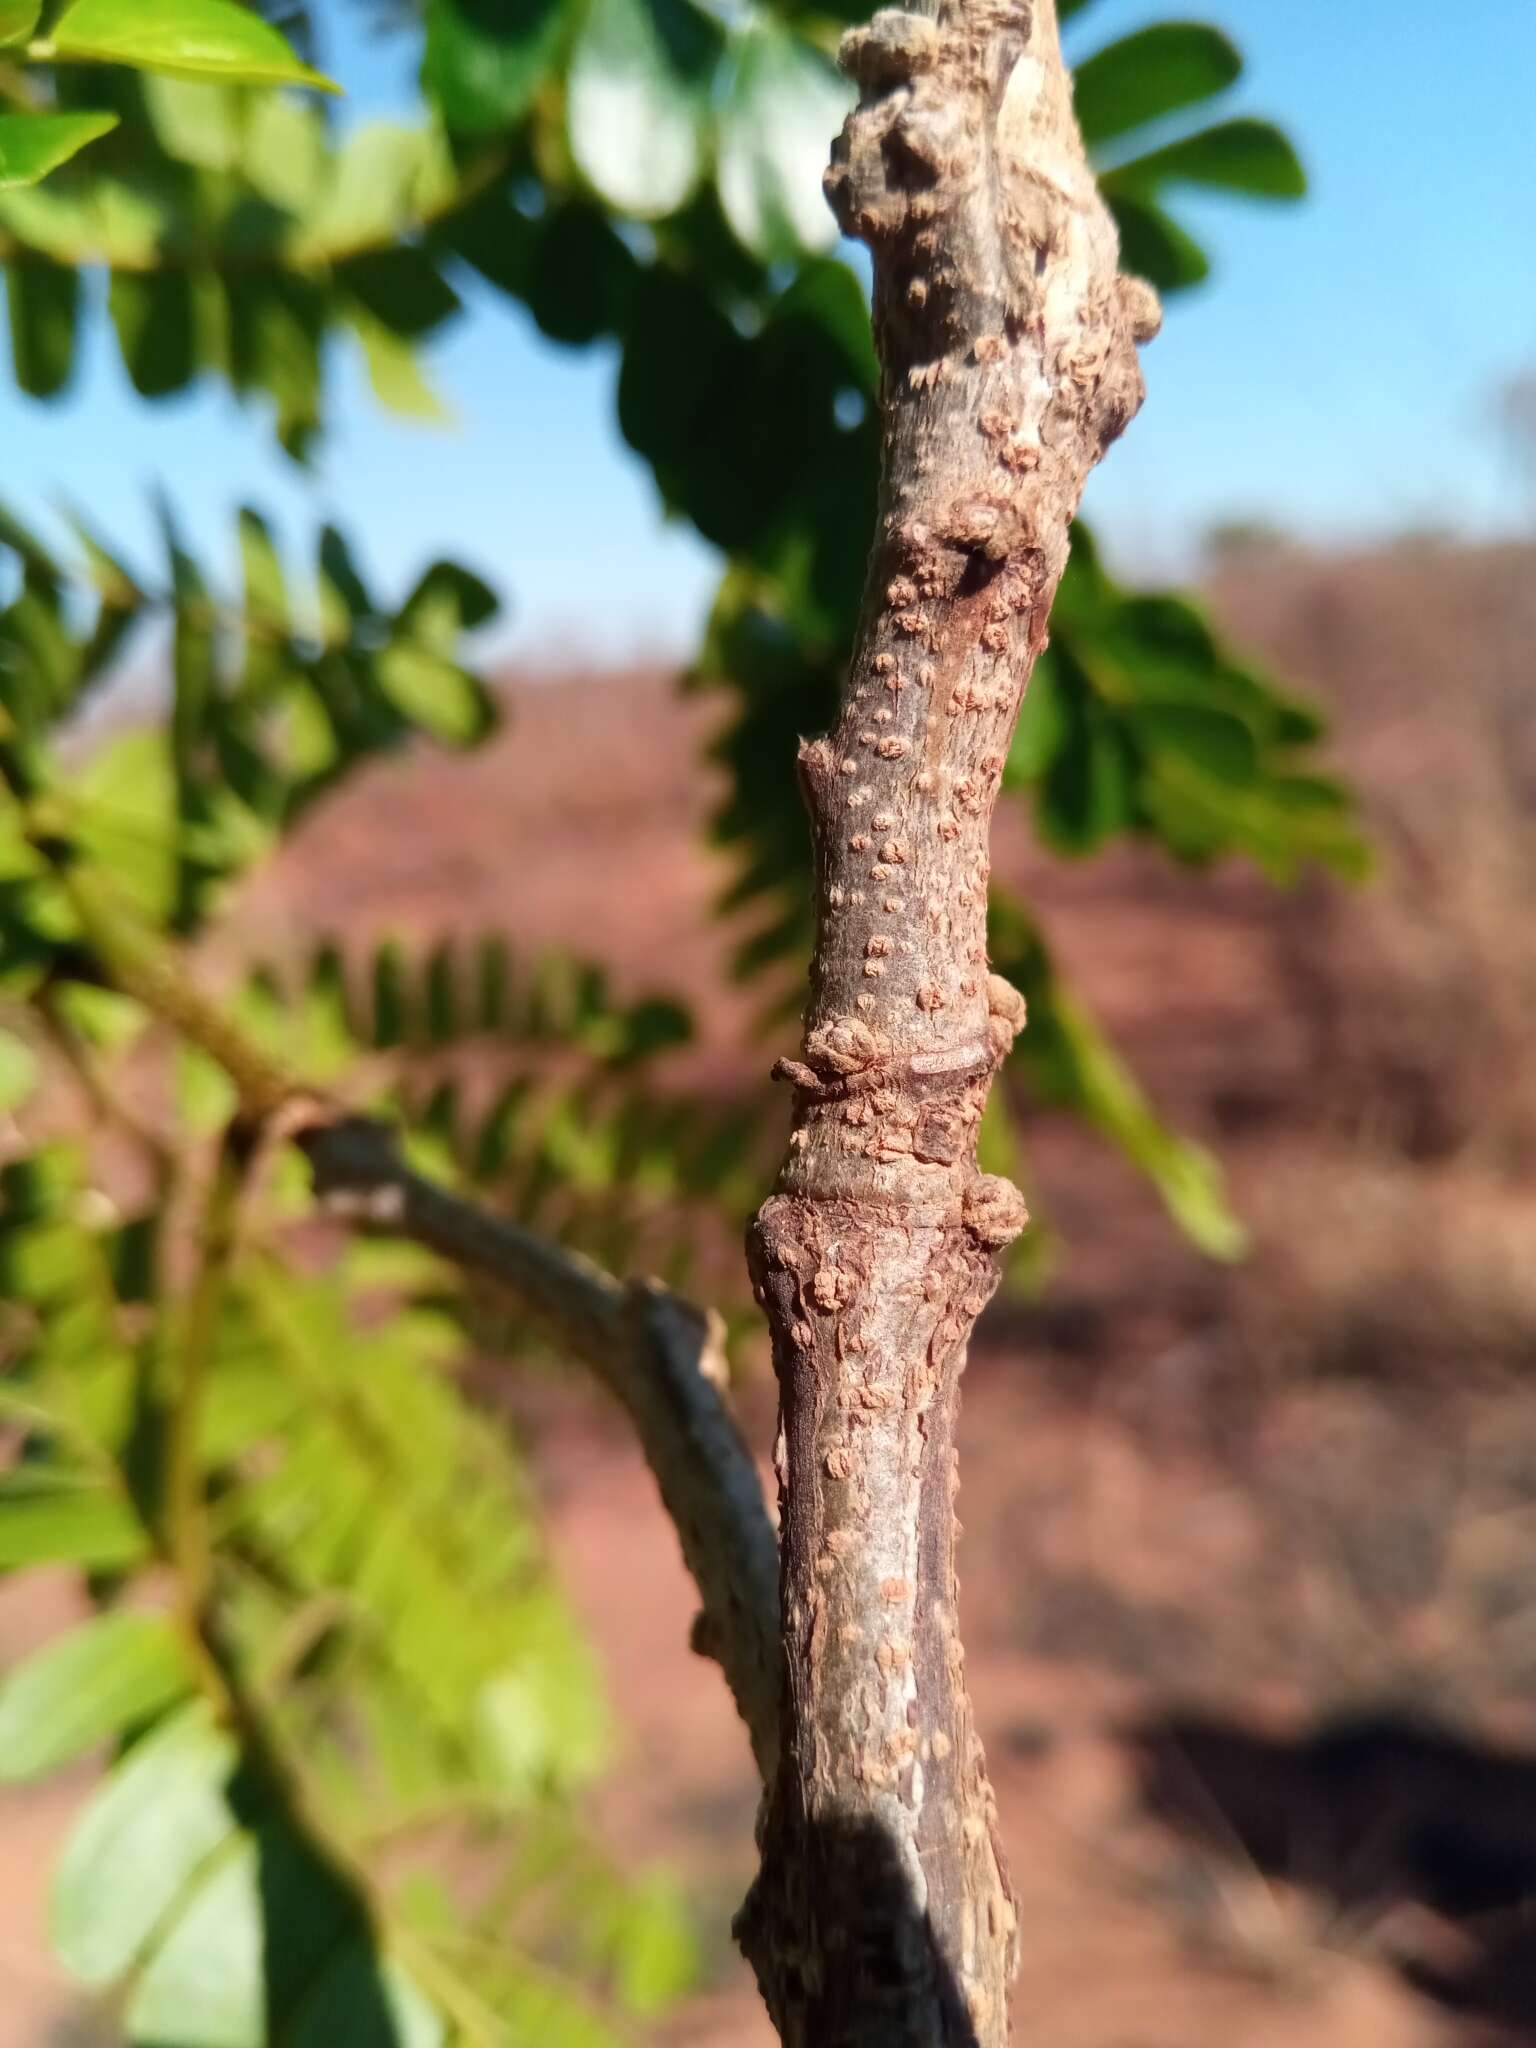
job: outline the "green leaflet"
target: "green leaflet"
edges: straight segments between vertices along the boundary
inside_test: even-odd
[[[234,0],[74,0],[53,25],[49,39],[50,52],[63,60],[123,64],[189,78],[215,77],[244,84],[300,84],[335,92],[335,84],[299,61],[278,31]]]
[[[147,1555],[150,1541],[140,1519],[121,1495],[105,1486],[58,1478],[48,1485],[22,1486],[22,1473],[13,1472],[0,1487],[0,1573],[38,1564],[68,1564],[90,1569],[114,1569],[137,1563]]]
[[[424,88],[454,132],[468,136],[491,134],[510,126],[525,114],[545,77],[549,75],[567,26],[562,0],[429,0],[422,74]]]
[[[831,140],[854,102],[853,90],[817,47],[762,17],[734,37],[718,129],[718,190],[725,215],[744,246],[765,261],[786,260],[834,246],[837,231],[820,186]]]
[[[12,366],[17,384],[29,395],[42,398],[55,396],[67,387],[74,366],[76,317],[80,288],[75,270],[38,255],[18,256],[7,265],[5,279],[11,338]]]
[[[567,85],[567,117],[574,160],[597,193],[615,209],[644,219],[675,212],[689,196],[702,173],[710,86],[722,38],[715,23],[687,0],[591,0],[570,63]]]
[[[41,11],[41,0],[0,0],[0,47],[24,41],[33,32]]]
[[[94,1795],[74,1827],[52,1879],[50,1915],[52,1940],[58,1957],[80,1982],[93,1988],[108,1986],[126,1975],[187,1883],[237,1829],[225,1795],[238,1763],[238,1747],[230,1734],[217,1726],[205,1702],[185,1708],[133,1747]]]
[[[190,1691],[192,1676],[188,1658],[170,1623],[161,1616],[118,1611],[84,1622],[9,1672],[0,1683],[0,1782],[19,1782],[47,1773],[169,1705]]]
[[[119,118],[113,113],[26,113],[0,112],[0,191],[33,184],[116,126]]]
[[[446,2029],[413,1984],[380,1956],[366,1928],[361,1906],[294,1832],[276,1811],[216,1856],[141,1969],[127,2006],[131,2041],[159,2048],[266,2048],[277,2039],[304,2048],[343,2040],[360,2048],[442,2048]],[[268,1931],[276,1925],[283,1938],[274,1944]]]
[[[1060,980],[1042,938],[1018,903],[999,897],[993,905],[992,950],[997,969],[1025,996],[1029,1022],[1016,1043],[1011,1068],[1026,1077],[1034,1094],[1044,1102],[1071,1110],[1097,1127],[1146,1174],[1186,1235],[1211,1257],[1228,1260],[1240,1257],[1246,1248],[1245,1232],[1227,1203],[1220,1166],[1210,1154],[1166,1127],[1105,1035]]]
[[[378,403],[395,415],[429,424],[445,425],[453,419],[453,412],[429,383],[413,346],[361,308],[351,308],[346,318],[361,348],[371,390]]]
[[[1307,178],[1294,149],[1279,129],[1267,122],[1244,118],[1224,122],[1115,167],[1101,178],[1102,187],[1112,198],[1123,194],[1142,199],[1170,184],[1191,183],[1280,201],[1304,196]]]
[[[135,729],[101,741],[70,776],[79,839],[144,915],[200,921],[227,883],[248,868],[319,794],[365,759],[423,732],[448,745],[472,746],[495,727],[497,712],[489,691],[459,660],[463,634],[494,615],[495,597],[481,580],[451,562],[433,564],[399,605],[382,605],[368,592],[339,534],[322,533],[310,590],[291,593],[271,534],[249,508],[239,523],[245,599],[225,602],[174,532],[167,532],[162,585],[128,572],[89,530],[79,529],[87,577],[20,532],[0,525],[0,546],[31,562],[26,585],[0,617],[0,651],[6,655],[7,708],[36,746],[123,659],[129,627],[148,608],[169,616],[173,629],[174,714],[168,728]],[[170,280],[115,279],[113,307],[131,354],[131,323],[158,321],[153,294],[176,289]],[[94,617],[74,603],[82,579],[95,605]]]
[[[12,1111],[24,1104],[34,1091],[40,1077],[38,1061],[26,1042],[7,1029],[0,1028],[0,1114]]]
[[[1074,75],[1074,101],[1084,140],[1092,147],[1217,95],[1239,77],[1243,63],[1237,49],[1221,31],[1197,22],[1157,23],[1111,44],[1078,66]]]
[[[1204,250],[1185,229],[1156,203],[1121,192],[1106,191],[1106,197],[1119,232],[1123,267],[1132,274],[1142,276],[1165,294],[1191,288],[1209,277],[1211,266]]]
[[[484,735],[492,722],[489,703],[482,685],[467,671],[433,651],[402,637],[383,650],[378,661],[378,678],[389,701],[416,728],[450,744],[469,745]]]

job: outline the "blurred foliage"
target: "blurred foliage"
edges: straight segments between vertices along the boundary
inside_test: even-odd
[[[110,64],[173,77],[212,79],[231,85],[299,84],[330,89],[330,82],[299,60],[279,32],[233,0],[67,0],[63,6],[44,6],[44,0],[0,0],[0,56],[19,81],[19,66],[41,62],[64,66]],[[34,104],[25,85],[18,82],[5,97],[15,102],[12,111],[0,112],[0,192],[34,185],[117,125],[118,115],[110,106],[94,112],[73,106],[67,93]]]
[[[13,588],[0,622],[0,968],[0,1108],[57,1127],[59,1090],[80,1096],[65,1137],[9,1138],[0,1187],[0,1420],[11,1449],[0,1476],[0,1570],[73,1565],[96,1614],[0,1682],[0,1781],[19,1783],[108,1746],[109,1767],[54,1875],[53,1941],[76,1979],[120,2004],[130,2040],[167,2048],[288,2042],[610,2042],[692,1976],[693,1942],[677,1896],[659,1879],[619,1880],[581,1835],[572,1801],[606,1754],[606,1713],[593,1667],[544,1562],[521,1472],[502,1425],[466,1397],[462,1373],[487,1312],[438,1262],[411,1249],[357,1243],[322,1267],[295,1258],[291,1234],[311,1206],[292,1158],[244,1158],[232,1081],[208,1051],[176,1040],[175,1009],[113,988],[128,950],[204,929],[226,891],[327,791],[376,753],[416,735],[472,746],[493,726],[491,700],[458,658],[462,634],[492,616],[492,594],[457,564],[433,563],[398,607],[377,602],[335,531],[322,535],[309,587],[292,591],[262,520],[240,516],[241,589],[223,597],[167,521],[164,571],[152,583],[84,530],[64,561],[8,515],[0,530]],[[556,959],[520,970],[495,939],[462,958],[443,946],[416,962],[388,943],[351,968],[327,948],[296,981],[260,973],[227,1001],[227,1014],[264,1052],[410,1123],[414,1153],[605,1249],[634,1243],[660,1201],[713,1200],[739,1157],[740,1131],[667,1104],[650,1070],[691,1028],[676,1003],[614,998],[601,971]],[[156,615],[173,658],[166,720],[107,729],[73,765],[78,717]],[[497,1086],[473,1119],[452,1081],[412,1082],[409,1062],[469,1046]],[[477,1873],[462,1898],[439,1880],[456,1855]]]
[[[386,603],[333,529],[296,579],[257,513],[240,515],[237,578],[225,589],[164,509],[157,570],[128,565],[77,516],[64,554],[0,511],[0,1339],[0,1569],[73,1565],[90,1618],[0,1682],[0,1772],[15,1782],[104,1749],[108,1765],[55,1876],[55,1945],[145,2048],[257,2048],[262,2045],[614,2040],[688,1979],[692,1944],[665,1885],[616,1878],[582,1837],[571,1800],[604,1750],[599,1688],[543,1562],[515,1453],[462,1383],[471,1344],[525,1345],[505,1316],[408,1247],[294,1255],[304,1200],[290,1161],[244,1154],[228,1074],[179,1036],[175,1000],[144,1006],[113,986],[123,947],[198,938],[237,882],[364,761],[414,740],[473,747],[496,722],[463,640],[495,617],[495,593],[451,561]],[[722,552],[722,576],[692,681],[719,694],[732,905],[754,913],[739,964],[780,1008],[809,944],[808,841],[792,768],[797,736],[826,724],[856,622],[878,478],[877,381],[861,262],[837,247],[819,176],[849,94],[831,59],[848,8],[823,0],[719,9],[665,0],[368,0],[380,31],[419,39],[421,118],[346,127],[317,95],[332,13],[298,0],[0,0],[0,237],[15,382],[38,400],[68,389],[88,327],[105,319],[134,390],[157,403],[212,378],[261,408],[296,463],[318,444],[338,344],[359,350],[380,404],[422,420],[443,415],[420,355],[484,286],[519,303],[555,342],[615,349],[619,424],[667,506]],[[579,961],[513,962],[501,942],[360,952],[344,938],[306,963],[248,977],[226,1009],[261,1051],[402,1120],[413,1156],[613,1264],[685,1277],[689,1253],[750,1207],[768,1123],[669,1092],[665,1062],[691,1025],[670,999],[622,997]],[[1005,783],[1063,856],[1132,834],[1192,864],[1243,855],[1280,881],[1310,861],[1353,872],[1362,857],[1345,794],[1317,769],[1318,720],[1220,642],[1192,600],[1119,587],[1081,529]],[[1186,187],[1287,200],[1304,178],[1278,130],[1215,106],[1242,68],[1220,32],[1176,21],[1082,52],[1078,105],[1131,266],[1171,293],[1203,280],[1210,262],[1180,209]],[[994,950],[1032,1012],[983,1134],[989,1164],[1015,1166],[1031,1103],[1082,1115],[1150,1175],[1179,1224],[1213,1256],[1241,1246],[1213,1160],[1166,1128],[1062,977],[1027,905],[998,894]],[[170,669],[168,715],[125,721],[117,682],[152,661]],[[443,1885],[444,1844],[472,1849],[473,1891]]]

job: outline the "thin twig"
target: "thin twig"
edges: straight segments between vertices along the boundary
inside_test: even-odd
[[[778,1560],[756,1468],[726,1403],[721,1320],[650,1281],[622,1283],[590,1261],[452,1194],[405,1166],[386,1127],[370,1119],[325,1114],[293,1135],[311,1165],[317,1195],[328,1212],[359,1228],[407,1238],[508,1290],[561,1346],[583,1360],[623,1406],[633,1423],[704,1603],[695,1646],[720,1661],[766,1779],[775,1763],[778,1699]]]
[[[213,1560],[208,1528],[202,1441],[207,1390],[236,1249],[240,1203],[249,1178],[250,1153],[238,1126],[231,1126],[221,1145],[200,1224],[197,1268],[187,1300],[180,1338],[173,1355],[167,1449],[165,1546],[175,1573],[179,1603],[190,1633],[200,1636],[205,1630],[213,1588]]]

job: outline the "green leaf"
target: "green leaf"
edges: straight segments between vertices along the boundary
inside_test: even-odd
[[[1026,687],[1015,732],[1005,764],[1004,787],[1020,789],[1039,779],[1055,759],[1067,732],[1052,650],[1048,648],[1040,657]]]
[[[1229,1261],[1242,1257],[1247,1235],[1227,1204],[1220,1165],[1208,1151],[1178,1136],[1158,1119],[1128,1068],[1085,1011],[1059,990],[1052,1006],[1053,1021],[1071,1066],[1078,1108],[1151,1178],[1169,1210],[1193,1243],[1213,1258]],[[1045,1021],[1036,1013],[1031,1015],[1031,1029]]]
[[[626,2009],[641,2018],[654,2018],[697,1981],[699,1970],[698,1944],[687,1905],[672,1882],[655,1876],[622,1892],[600,1919],[594,1944],[615,1974],[615,1990]]]
[[[1091,1016],[1061,983],[1041,936],[1016,902],[995,898],[992,911],[993,951],[999,969],[1026,998],[1029,1023],[1017,1042],[1014,1057],[1042,1101],[1074,1111],[1094,1125],[1149,1177],[1180,1227],[1208,1256],[1229,1261],[1243,1256],[1246,1235],[1227,1203],[1219,1164],[1209,1153],[1170,1130],[1159,1118],[1124,1062]]]
[[[264,2048],[268,2037],[264,2021],[262,1971],[264,1943],[260,1869],[257,1846],[249,1836],[239,1836],[213,1865],[175,1916],[138,1979],[126,2016],[131,2040],[161,2048]]]
[[[160,1615],[113,1611],[82,1624],[11,1671],[0,1685],[0,1782],[15,1783],[39,1776],[75,1758],[182,1697],[191,1689],[192,1676],[186,1655],[169,1621]]]
[[[629,313],[638,265],[599,207],[578,202],[557,207],[541,220],[526,247],[526,265],[518,291],[542,331],[552,339],[579,346],[612,332],[622,332]],[[504,235],[502,245],[505,250],[510,238]]]
[[[0,113],[0,191],[36,183],[89,144],[118,125],[118,116],[112,113],[73,112],[67,113]]]
[[[567,84],[567,114],[572,150],[578,166],[595,190],[617,210],[644,218],[661,217],[677,210],[692,192],[702,171],[708,90],[720,48],[719,29],[688,0],[592,0],[571,61]]]
[[[433,256],[425,249],[412,243],[364,253],[339,262],[334,269],[335,282],[394,334],[415,341],[445,323],[461,310],[461,298],[443,277]]]
[[[717,180],[721,203],[731,227],[744,246],[769,262],[829,248],[836,242],[836,228],[821,188],[831,140],[853,103],[853,90],[817,48],[772,23],[759,22],[734,39],[733,67],[719,115]]]
[[[245,174],[257,194],[275,207],[300,219],[308,215],[327,175],[329,155],[322,112],[315,104],[264,93],[244,109],[241,161]]]
[[[315,279],[292,272],[251,272],[226,273],[222,281],[228,304],[231,380],[238,390],[261,389],[274,399],[280,438],[289,453],[301,453],[306,436],[317,425],[326,299]]]
[[[301,84],[335,92],[335,84],[299,61],[279,31],[234,0],[74,0],[55,24],[48,42],[57,59],[121,64],[187,78],[219,78],[245,84]]]
[[[41,0],[0,0],[0,46],[26,41],[33,32],[41,12]]]
[[[152,399],[167,396],[184,388],[197,369],[192,281],[185,271],[166,270],[143,275],[115,270],[109,284],[109,305],[123,359],[134,387],[141,396]]]
[[[176,1101],[179,1115],[191,1132],[205,1136],[225,1128],[238,1106],[238,1092],[227,1071],[199,1047],[184,1042],[177,1045],[174,1053]]]
[[[68,1840],[52,1880],[50,1918],[53,1945],[63,1964],[83,1985],[102,1988],[125,1976],[194,1874],[234,1834],[236,1825],[224,1793],[238,1760],[235,1745],[202,1703],[195,1703],[135,1745],[89,1804]]]
[[[21,1491],[13,1483],[0,1488],[0,1571],[11,1571],[39,1564],[67,1564],[93,1569],[115,1568],[138,1561],[150,1547],[143,1525],[122,1498],[100,1486],[72,1483],[60,1477],[57,1484]]]
[[[1055,673],[1060,679],[1061,737],[1039,784],[1038,813],[1041,832],[1048,842],[1066,853],[1087,854],[1129,824],[1132,814],[1133,764],[1125,737],[1090,697],[1067,685],[1072,668],[1060,649]]]
[[[469,672],[431,650],[399,638],[382,651],[377,663],[379,680],[390,700],[412,725],[451,745],[469,745],[484,735],[490,724],[490,707],[482,687]]]
[[[452,651],[462,633],[477,629],[495,617],[501,606],[494,590],[482,579],[458,563],[438,560],[427,567],[402,607],[396,624],[416,641],[445,653]]]
[[[1091,145],[1103,142],[1218,94],[1238,78],[1243,62],[1233,43],[1216,28],[1196,22],[1158,23],[1118,40],[1075,68],[1074,99],[1082,136]]]
[[[247,108],[239,87],[221,83],[150,74],[142,82],[143,105],[155,134],[167,153],[179,161],[213,171],[235,171],[248,146]]]
[[[43,257],[19,256],[5,270],[14,374],[19,387],[34,397],[52,397],[65,386],[73,369],[79,277],[74,268],[56,264]]]
[[[362,252],[373,244],[394,243],[413,230],[422,215],[450,200],[457,185],[445,139],[437,129],[386,121],[372,121],[351,133],[329,163],[329,175],[318,195],[310,194],[302,209],[302,227],[288,251],[297,261],[326,260],[378,271],[407,270],[416,289],[432,292],[426,325],[440,315],[440,308],[453,311],[457,298],[439,277],[423,278],[427,260],[420,251],[388,249],[365,258]],[[397,282],[390,298],[397,311],[405,302]]]
[[[1252,733],[1243,721],[1223,711],[1185,703],[1139,702],[1124,709],[1124,721],[1140,745],[1153,757],[1165,756],[1196,769],[1218,783],[1243,785],[1252,781],[1258,767],[1258,752]]]
[[[1197,285],[1209,275],[1211,265],[1202,248],[1178,223],[1151,201],[1131,197],[1126,193],[1107,190],[1105,194],[1119,231],[1122,265],[1127,272],[1146,278],[1162,292],[1172,292]]]
[[[263,516],[254,507],[244,506],[238,514],[238,528],[243,580],[244,605],[247,617],[272,630],[286,632],[290,623],[290,609],[285,574],[272,532]]]
[[[337,640],[347,640],[359,622],[376,619],[379,614],[351,552],[348,542],[339,529],[327,523],[321,530],[318,548],[318,576],[322,619],[327,636]]]
[[[77,836],[83,848],[107,870],[143,913],[158,919],[167,912],[174,894],[178,851],[175,784],[170,751],[163,728],[122,733],[95,749],[77,773],[76,791],[81,807]]]
[[[1306,194],[1306,175],[1291,144],[1281,131],[1268,122],[1245,118],[1222,123],[1115,167],[1100,179],[1102,188],[1112,196],[1125,194],[1142,199],[1170,183],[1193,183],[1224,190],[1277,199],[1294,199]]]
[[[144,603],[144,594],[136,578],[120,559],[100,540],[88,520],[75,507],[65,504],[61,509],[84,555],[92,584],[105,606],[129,613],[136,612]]]
[[[0,1026],[0,1116],[23,1105],[34,1092],[40,1078],[39,1062],[26,1042]]]
[[[137,2039],[152,2041],[156,2048],[267,2048],[273,2041],[318,2048],[312,2011],[315,2000],[326,2003],[326,1979],[339,1967],[350,1996],[343,2028],[319,2039],[344,2039],[350,2048],[394,2048],[400,2037],[363,1908],[279,1810],[273,1807],[213,1868],[191,1896],[146,1965],[129,2008],[129,2025]],[[246,1804],[267,1789],[253,1772],[240,1789]]]
[[[491,134],[510,127],[524,115],[555,61],[564,26],[563,0],[429,0],[421,83],[437,103],[450,130],[468,136]]]
[[[381,406],[398,416],[436,425],[450,423],[454,414],[425,377],[416,347],[361,307],[351,307],[345,317],[360,345],[371,391]]]
[[[447,2038],[445,2023],[405,1972],[388,1961],[381,1962],[374,1944],[361,1937],[344,1949],[304,1998],[302,2011],[285,2039],[285,2048],[334,2048],[343,2041],[358,2048],[443,2048]]]

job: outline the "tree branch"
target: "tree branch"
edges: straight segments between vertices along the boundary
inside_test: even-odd
[[[721,1664],[767,1783],[773,1775],[778,1737],[777,1545],[753,1461],[728,1408],[720,1321],[651,1281],[622,1284],[595,1264],[456,1197],[403,1165],[387,1127],[365,1118],[313,1122],[293,1135],[311,1164],[316,1194],[328,1212],[362,1228],[408,1238],[509,1291],[560,1345],[587,1364],[629,1414],[704,1604],[694,1644]]]
[[[969,1332],[997,1283],[995,1254],[1027,1220],[1017,1189],[977,1170],[976,1136],[994,1070],[1023,1022],[1023,1000],[986,966],[990,817],[1028,672],[1041,649],[1084,479],[1143,396],[1135,345],[1157,330],[1156,295],[1117,273],[1117,241],[1078,138],[1051,0],[940,0],[923,14],[887,9],[844,38],[840,56],[862,95],[835,148],[826,188],[844,229],[871,246],[884,421],[882,499],[858,641],[833,731],[799,756],[817,858],[817,937],[802,1057],[777,1068],[797,1091],[790,1154],[750,1236],[751,1269],[771,1326],[781,1394],[782,1605],[787,1671],[779,1773],[770,1794],[761,1873],[737,1927],[784,2041],[801,2048],[999,2048],[1007,2039],[1016,1918],[996,1838],[994,1802],[965,1687],[956,1613],[953,1435]]]

